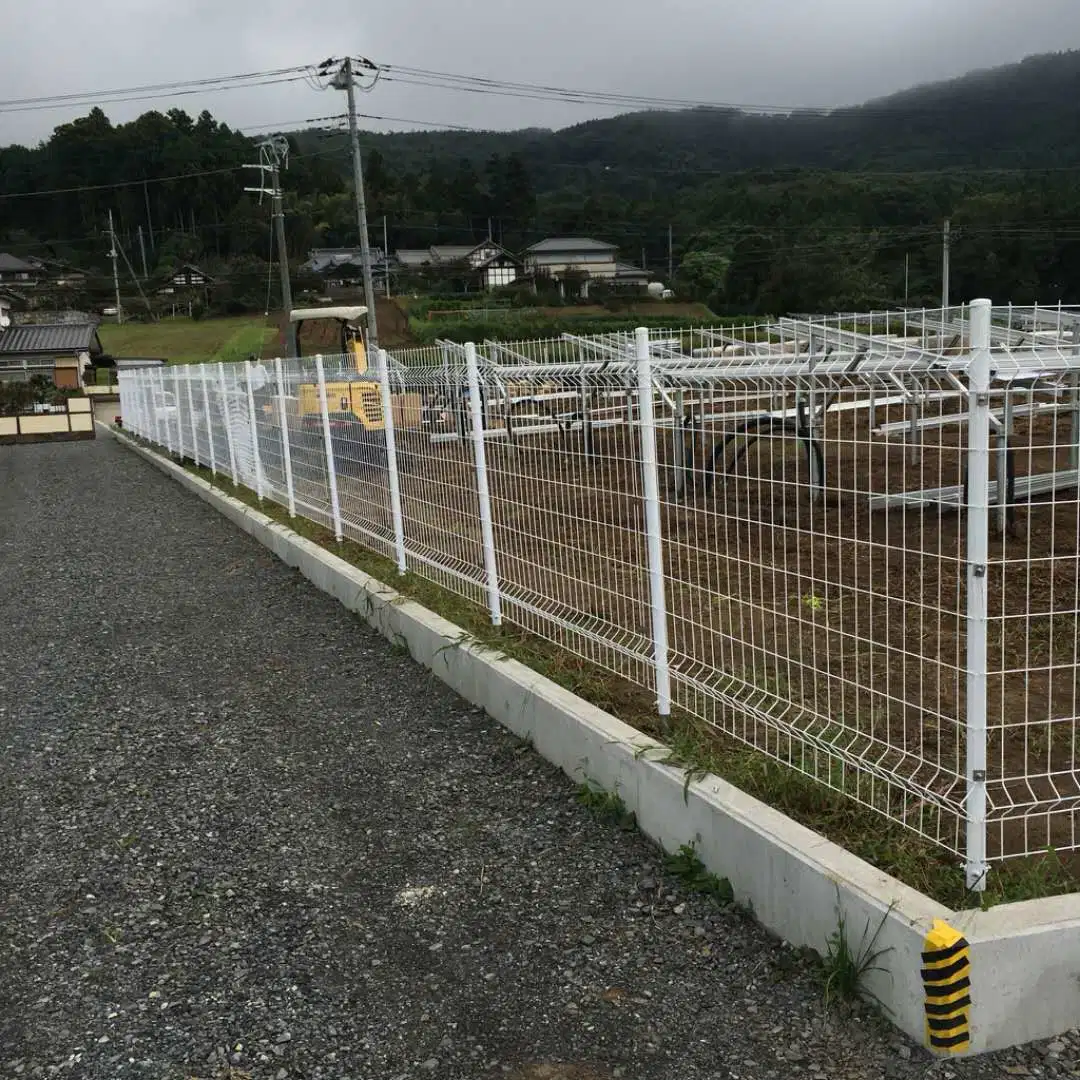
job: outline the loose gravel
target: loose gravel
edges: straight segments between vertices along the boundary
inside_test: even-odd
[[[201,503],[105,436],[92,443],[0,449],[0,1077],[267,1078],[584,1080],[700,1078],[959,1078],[1076,1075],[1080,1037],[974,1061],[935,1061],[868,1011],[826,1009],[816,965],[766,934],[749,916],[684,891],[641,835],[598,820],[576,802],[573,784]]]

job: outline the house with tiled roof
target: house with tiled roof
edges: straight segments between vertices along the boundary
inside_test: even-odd
[[[0,321],[0,381],[25,381],[35,376],[46,376],[62,389],[82,388],[84,372],[104,354],[95,321],[85,321],[78,323],[4,325]]]

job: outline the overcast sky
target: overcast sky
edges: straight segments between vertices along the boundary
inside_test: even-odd
[[[31,0],[0,24],[0,101],[194,79],[318,62],[348,52],[385,63],[545,84],[728,103],[829,106],[852,103],[924,82],[1049,51],[1080,47],[1080,0],[640,0],[386,0],[380,4],[344,0]],[[360,111],[381,116],[485,127],[565,126],[614,111],[582,105],[497,97],[385,82],[360,100]],[[115,121],[127,120],[147,109],[179,106],[196,115],[204,107],[232,126],[246,129],[301,121],[342,111],[343,95],[316,92],[302,82],[145,102],[102,105]],[[88,107],[15,112],[0,105],[0,143],[35,143]],[[364,122],[376,129],[420,130],[411,124]]]

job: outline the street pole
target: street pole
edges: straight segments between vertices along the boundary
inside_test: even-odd
[[[669,224],[668,235],[668,277],[667,288],[673,288],[674,274],[673,265],[674,267],[673,254],[673,226]]]
[[[148,273],[146,251],[142,225],[138,225],[138,238],[141,255],[141,259],[143,272],[143,279],[145,280],[149,277]]]
[[[354,192],[361,250],[368,329],[367,351],[377,348],[378,336],[365,196],[356,112],[354,76],[351,58],[346,58],[337,85],[343,82],[347,94],[349,126],[352,149],[354,180]]]
[[[384,242],[383,251],[384,269],[385,291],[387,299],[391,298],[390,261],[388,245],[388,227],[387,216],[383,215],[383,236]]]
[[[281,284],[282,304],[287,320],[287,349],[289,357],[297,357],[296,326],[291,320],[293,305],[284,220],[283,197],[278,166],[274,165],[271,170],[271,179],[273,191],[273,214]]]
[[[260,184],[258,188],[245,187],[244,191],[262,196],[267,195],[272,199],[272,216],[276,250],[278,255],[282,301],[286,322],[287,353],[289,357],[296,357],[298,353],[295,323],[290,320],[293,306],[284,219],[283,194],[280,177],[280,164],[283,159],[287,167],[288,153],[288,142],[283,137],[273,137],[260,144],[260,163],[246,167],[260,170]],[[267,190],[264,177],[270,175],[271,185]]]
[[[147,216],[147,229],[152,251],[155,246],[150,202],[147,182],[144,180],[143,184],[145,205]]]
[[[909,302],[909,280],[910,258],[909,253],[905,253],[905,277],[904,300],[905,310],[908,306]]]
[[[946,310],[949,306],[950,292],[950,260],[951,220],[947,217],[944,222],[943,241],[942,299],[942,308]]]
[[[116,309],[116,318],[119,325],[123,320],[120,294],[117,242],[114,228],[113,215],[110,208],[109,216],[110,250],[109,256],[112,262]]]

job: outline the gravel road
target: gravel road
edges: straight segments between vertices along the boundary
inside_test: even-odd
[[[665,875],[657,852],[638,834],[598,820],[576,802],[574,785],[194,498],[105,436],[92,443],[0,449],[0,1077],[404,1080],[415,1077],[532,1080],[983,1077],[1075,1075],[1080,1037],[992,1059],[935,1062],[870,1013],[825,1010],[818,970],[735,910],[722,910]]]

